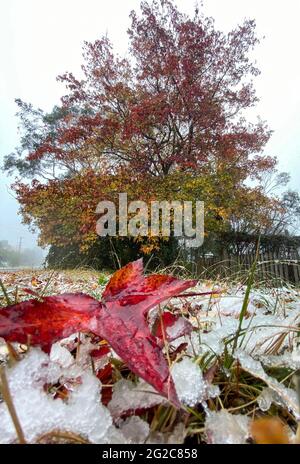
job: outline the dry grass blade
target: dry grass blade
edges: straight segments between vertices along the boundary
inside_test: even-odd
[[[6,289],[1,279],[0,280],[0,287],[2,291],[7,304],[7,305],[11,305],[12,303],[9,297]]]
[[[0,371],[1,389],[2,397],[6,404],[16,431],[18,438],[20,444],[26,444],[26,442],[24,434],[20,423],[14,406],[12,398],[10,393],[6,375],[4,367],[0,367]]]
[[[36,440],[37,445],[38,444],[90,444],[90,442],[81,436],[72,432],[58,430],[54,430],[50,432],[42,435]]]

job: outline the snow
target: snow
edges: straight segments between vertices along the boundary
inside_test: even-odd
[[[226,295],[221,297],[219,301],[215,303],[218,310],[221,315],[228,316],[232,316],[238,318],[243,304],[244,299],[244,295],[241,291],[234,295]],[[247,314],[252,314],[256,313],[257,308],[255,306],[251,298],[248,304],[247,309]]]
[[[53,344],[51,348],[50,356],[50,360],[55,363],[57,363],[61,365],[61,367],[70,367],[73,363],[74,365],[74,358],[68,350],[61,345],[62,344],[58,342],[54,344]]]
[[[61,398],[53,399],[43,388],[46,383],[56,383],[61,377],[68,378],[72,372],[62,368],[58,363],[51,361],[47,355],[38,349],[32,349],[25,357],[13,367],[6,370],[10,390],[16,411],[27,442],[34,442],[41,435],[58,429],[75,433],[81,435],[94,444],[104,442],[106,432],[112,424],[112,419],[108,410],[100,403],[100,383],[92,373],[84,371],[80,372],[80,382],[74,383],[73,390],[69,394],[69,399],[65,403]],[[16,433],[5,403],[1,403],[0,408],[0,443],[9,443],[16,440]]]
[[[114,384],[112,398],[108,405],[108,408],[113,416],[114,417],[122,415],[123,412],[130,411],[135,411],[135,410],[148,408],[160,404],[166,400],[157,393],[152,386],[141,380],[136,386],[133,382],[123,379]]]
[[[260,362],[255,360],[250,356],[243,351],[240,350],[236,352],[236,356],[240,363],[243,369],[245,370],[255,377],[257,377],[264,381],[268,386],[273,391],[277,394],[281,401],[295,417],[299,422],[300,418],[300,415],[298,399],[297,393],[293,389],[285,387],[284,385],[272,377],[266,374]]]
[[[295,371],[300,369],[300,350],[298,346],[294,343],[293,351],[286,351],[284,354],[275,356],[276,355],[271,355],[267,356],[265,355],[259,356],[259,360],[266,366],[279,367],[286,367],[295,370]]]
[[[224,342],[226,338],[232,335],[236,332],[238,325],[238,320],[236,319],[226,318],[220,322],[219,319],[213,320],[210,318],[202,318],[201,321],[201,326],[209,327],[209,331],[206,333],[202,331],[200,332],[193,332],[190,339],[186,339],[189,343],[188,352],[191,356],[194,353],[198,355],[201,355],[207,352],[210,352],[217,355],[221,355],[224,350]],[[182,337],[176,342],[178,343],[183,341]]]
[[[167,433],[151,429],[148,423],[137,415],[139,411],[159,405],[168,406],[168,402],[156,392],[152,386],[138,379],[135,383],[124,378],[114,383],[112,399],[106,407],[101,404],[101,384],[92,371],[90,351],[95,348],[89,336],[81,334],[80,348],[75,358],[71,353],[78,343],[74,340],[79,334],[75,334],[53,345],[49,356],[38,349],[31,348],[28,353],[22,355],[22,360],[6,370],[10,389],[15,407],[27,441],[34,442],[42,435],[55,430],[68,431],[79,435],[92,443],[118,444],[123,443],[154,444],[183,443],[189,426],[184,423],[181,414],[176,415],[178,422]],[[178,314],[182,313],[194,325],[194,332],[170,342],[170,352],[184,342],[188,343],[187,350],[177,354],[177,359],[172,358],[171,372],[178,396],[183,406],[203,406],[207,439],[208,443],[245,443],[249,435],[250,416],[233,414],[228,410],[213,411],[205,402],[210,398],[216,398],[220,393],[219,386],[207,381],[199,365],[205,354],[222,356],[226,343],[229,351],[233,348],[232,340],[238,328],[240,314],[245,294],[245,286],[217,286],[207,282],[198,285],[193,291],[198,292],[220,289],[222,294],[211,296],[172,299],[172,306]],[[300,369],[300,348],[297,330],[300,322],[300,300],[298,291],[287,288],[275,289],[252,289],[246,315],[242,325],[243,334],[239,339],[234,356],[244,370],[263,381],[265,385],[253,406],[261,414],[268,412],[272,404],[288,409],[296,421],[300,420],[300,414],[297,394],[290,381],[289,388],[267,373],[270,367],[288,368],[291,373]],[[69,277],[62,277],[58,275],[48,288],[47,293],[82,290],[92,294],[96,291],[101,293],[95,274],[90,282],[79,279],[69,283]],[[0,443],[9,443],[17,440],[16,433],[6,406],[2,401],[0,405]],[[68,391],[67,399],[54,398],[53,389],[46,391],[44,385],[63,385]],[[48,277],[46,271],[36,282],[29,275],[27,285],[21,285],[37,290],[43,289]],[[107,355],[95,360],[94,365],[96,371],[106,365],[112,358],[121,359],[112,351]],[[183,318],[167,329],[169,339],[175,338],[182,332]],[[0,362],[7,362],[8,352],[6,344],[0,340]],[[158,309],[154,307],[148,316],[148,322],[151,327],[156,318]],[[19,285],[25,277],[15,279]],[[221,407],[221,402],[214,401],[217,407]],[[13,285],[8,290],[13,295]],[[6,279],[9,285],[9,275]]]
[[[121,422],[120,430],[125,439],[127,444],[141,444],[145,443],[148,437],[150,432],[150,428],[147,422],[144,421],[138,417],[134,416],[127,418],[122,424]]]
[[[187,431],[183,423],[179,423],[174,427],[173,431],[164,433],[150,430],[149,424],[137,416],[132,416],[124,420],[120,420],[118,424],[119,428],[112,426],[108,431],[106,437],[106,442],[109,444],[183,444]]]
[[[250,419],[248,417],[241,415],[235,415],[231,414],[226,410],[224,409],[218,412],[211,411],[207,414],[207,418],[205,424],[206,431],[208,438],[210,444],[245,444],[250,432],[248,431]]]
[[[177,394],[181,402],[187,405],[192,406],[201,401],[204,396],[205,390],[205,385],[202,373],[199,367],[189,359],[185,358],[180,362],[175,364],[171,370],[172,376],[174,381]]]
[[[219,390],[217,386],[213,388],[204,380],[202,372],[198,365],[190,359],[186,357],[181,361],[173,365],[171,371],[178,397],[183,404],[190,406],[194,406],[198,403],[201,403],[209,397],[214,397],[219,394]]]
[[[184,318],[182,317],[181,317],[171,326],[166,328],[166,333],[169,339],[172,340],[177,338],[180,334],[184,333],[186,326],[186,322]]]
[[[271,348],[274,340],[281,338],[281,349],[290,348],[296,335],[295,329],[300,321],[300,300],[297,292],[283,289],[261,289],[252,291],[246,315],[241,328],[247,332],[243,337],[243,343],[242,347],[248,354],[263,355]],[[239,322],[238,318],[242,307],[245,289],[228,289],[227,293],[211,299],[198,297],[191,298],[191,307],[196,304],[201,308],[198,312],[197,316],[190,318],[195,330],[190,337],[181,337],[172,344],[177,347],[183,342],[189,342],[188,354],[200,356],[208,352],[218,355],[223,354],[225,343],[236,334]],[[294,366],[298,366],[300,362],[300,350],[293,349],[291,357]],[[195,292],[200,291],[196,286]],[[294,327],[294,332],[290,331]]]

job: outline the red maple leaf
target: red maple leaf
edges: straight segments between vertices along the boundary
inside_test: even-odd
[[[120,269],[113,275],[104,292],[100,302],[89,296],[80,293],[46,297],[41,301],[31,300],[0,309],[0,336],[9,342],[29,343],[33,345],[40,345],[44,351],[50,351],[51,344],[76,332],[91,332],[107,340],[113,349],[117,353],[133,372],[155,387],[157,391],[172,401],[174,405],[179,406],[179,402],[166,360],[160,346],[155,336],[151,334],[146,319],[148,311],[154,306],[196,284],[195,280],[183,281],[171,276],[163,275],[155,275],[143,276],[142,258]]]

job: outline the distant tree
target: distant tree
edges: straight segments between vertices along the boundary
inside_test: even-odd
[[[34,266],[41,265],[43,261],[43,251],[37,248],[26,248],[20,252],[10,245],[8,241],[4,240],[0,242],[0,265],[3,266],[15,267],[22,266],[27,266],[29,267]]]
[[[17,252],[14,248],[10,246],[8,241],[4,240],[0,242],[0,249],[1,265],[4,266],[6,265],[11,266],[17,266],[19,263],[19,256]]]
[[[260,234],[267,236],[274,236],[292,234],[297,231],[300,215],[300,197],[297,192],[289,190],[284,190],[288,183],[290,178],[289,174],[285,173],[279,173],[276,169],[269,172],[265,172],[259,186],[248,190],[243,199],[239,195],[235,198],[240,204],[240,208],[235,208],[233,213],[230,218],[231,229],[237,233]]]

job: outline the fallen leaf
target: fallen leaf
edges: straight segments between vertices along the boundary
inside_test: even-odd
[[[0,336],[9,341],[27,344],[29,338],[31,345],[40,345],[44,351],[49,352],[52,344],[59,340],[67,337],[76,332],[83,331],[89,331],[91,322],[99,313],[101,306],[98,301],[87,295],[80,294],[65,294],[57,296],[43,298],[43,301],[33,300],[33,299],[0,309]]]
[[[58,296],[44,297],[43,301],[31,300],[0,309],[0,336],[7,340],[26,344],[29,338],[31,345],[40,345],[44,350],[49,352],[51,344],[76,332],[91,332],[107,340],[113,349],[132,371],[156,388],[156,390],[179,407],[179,402],[166,360],[156,339],[150,332],[146,319],[147,314],[150,309],[176,294],[196,285],[196,280],[182,281],[172,276],[162,275],[156,275],[144,276],[142,260],[140,259],[122,268],[113,275],[102,295],[102,303],[82,293],[72,294],[63,294]]]
[[[289,444],[289,438],[287,433],[286,428],[282,422],[277,418],[259,418],[261,419],[254,420],[251,425],[251,434],[253,438],[257,444]]]
[[[36,277],[32,277],[31,281],[31,285],[35,287],[39,286],[40,282],[41,283]]]

